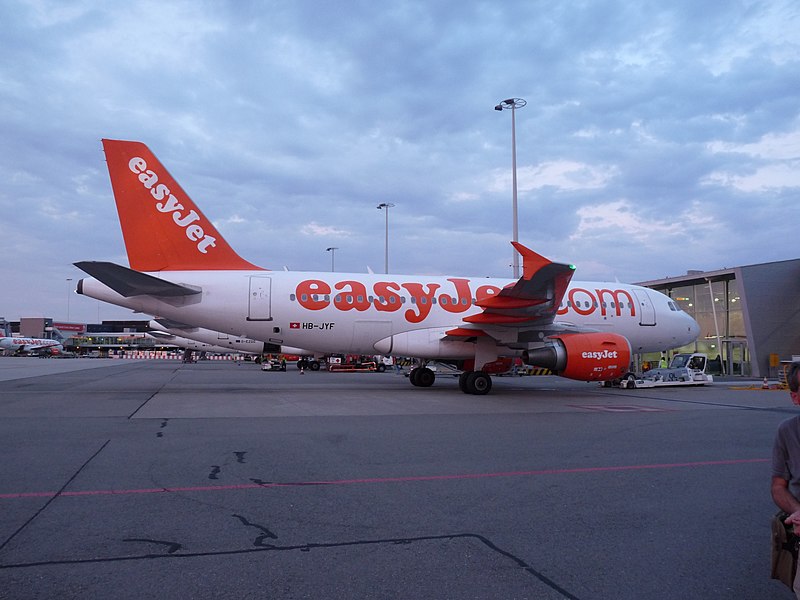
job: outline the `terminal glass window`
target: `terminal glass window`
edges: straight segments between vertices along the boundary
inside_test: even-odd
[[[711,312],[716,311],[718,315],[722,315],[727,306],[726,281],[715,281],[710,284],[706,283],[697,285],[695,290],[696,308],[697,312]]]
[[[695,285],[695,304],[693,316],[700,326],[701,330],[700,339],[714,340],[727,337],[727,294],[725,281],[716,281],[710,283],[706,282]]]
[[[728,337],[733,338],[746,338],[746,331],[745,329],[743,312],[740,310],[729,311]]]
[[[743,308],[738,286],[738,281],[734,279],[727,281],[728,286],[727,293],[728,305],[729,309],[728,314],[728,337],[746,338],[746,332],[744,323]]]

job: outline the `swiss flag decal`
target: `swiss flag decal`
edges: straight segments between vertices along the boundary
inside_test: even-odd
[[[300,329],[300,323],[298,322],[290,322],[290,329]]]

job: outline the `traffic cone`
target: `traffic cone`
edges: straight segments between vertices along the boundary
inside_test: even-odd
[[[762,389],[770,389],[770,387],[768,381],[766,377],[764,377],[762,385]]]

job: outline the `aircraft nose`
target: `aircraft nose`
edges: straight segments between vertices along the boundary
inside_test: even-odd
[[[692,317],[686,313],[686,317],[688,321],[687,327],[688,329],[689,342],[695,341],[699,337],[700,333],[700,327],[696,320]]]

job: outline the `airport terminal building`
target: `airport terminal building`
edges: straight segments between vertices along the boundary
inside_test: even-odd
[[[778,376],[780,364],[800,355],[800,258],[704,272],[691,270],[684,276],[641,282],[639,284],[659,291],[669,296],[684,310],[696,319],[701,328],[701,335],[692,347],[681,349],[706,353],[711,361],[719,357],[719,365],[723,374],[773,378]]]

